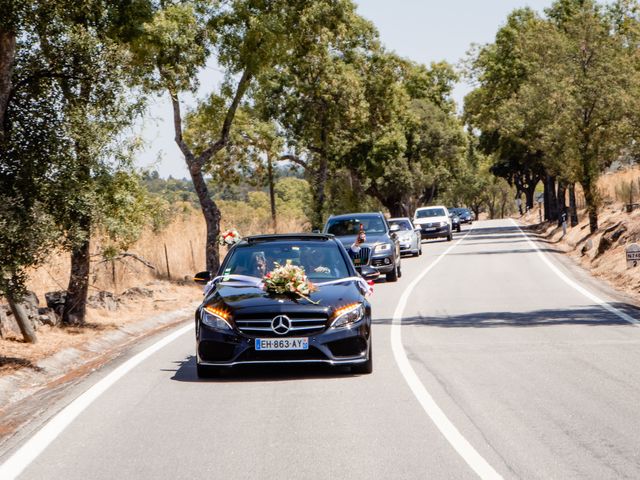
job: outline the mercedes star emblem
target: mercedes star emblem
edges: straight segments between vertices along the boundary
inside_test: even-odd
[[[291,327],[291,322],[290,318],[285,315],[279,315],[274,317],[271,323],[271,327],[274,332],[279,335],[284,335],[290,331]]]

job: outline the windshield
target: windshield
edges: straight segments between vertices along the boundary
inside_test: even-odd
[[[303,267],[310,280],[330,280],[348,277],[350,273],[344,258],[339,250],[339,246],[332,242],[288,241],[286,242],[266,242],[239,246],[234,249],[225,265],[223,274],[234,274],[251,276],[261,278],[277,264],[284,265],[288,263]]]
[[[435,208],[431,209],[427,209],[421,210],[416,211],[416,218],[426,218],[433,217],[446,216],[444,209],[440,208]]]
[[[327,232],[336,236],[357,235],[361,224],[367,234],[372,233],[385,233],[386,229],[385,224],[379,216],[373,217],[359,217],[335,219],[329,220]]]
[[[390,226],[397,225],[398,225],[398,230],[401,231],[413,230],[413,228],[409,220],[393,220],[389,221]]]

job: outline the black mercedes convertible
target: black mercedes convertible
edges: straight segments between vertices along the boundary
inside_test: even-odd
[[[216,275],[206,272],[196,274],[194,281],[206,285],[204,300],[195,313],[198,377],[209,377],[218,373],[223,369],[245,364],[314,363],[349,366],[356,373],[372,373],[371,322],[371,307],[367,298],[370,288],[366,280],[378,276],[378,271],[358,273],[343,245],[330,234],[296,234],[292,235],[266,235],[247,237],[230,249]],[[264,285],[272,270],[283,265],[299,266],[313,286],[308,295],[270,292]]]

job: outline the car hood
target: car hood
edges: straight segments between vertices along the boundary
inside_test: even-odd
[[[204,300],[203,305],[210,305],[229,310],[233,317],[240,317],[257,313],[268,315],[274,315],[290,313],[301,313],[310,314],[315,313],[329,317],[335,309],[352,303],[363,302],[364,296],[360,286],[354,281],[339,284],[320,286],[316,292],[311,293],[309,297],[315,304],[301,297],[285,295],[276,295],[268,293],[259,287],[249,286],[225,285],[225,283],[219,283]]]
[[[389,243],[390,241],[388,235],[383,233],[384,234],[366,234],[368,240],[360,246],[371,247],[376,244],[383,243]],[[347,236],[342,236],[336,238],[348,249],[352,246],[356,239],[358,235],[351,235]]]
[[[417,219],[413,220],[415,225],[420,225],[428,223],[443,222],[447,222],[449,221],[448,217],[442,216],[438,216],[440,217],[429,217]]]

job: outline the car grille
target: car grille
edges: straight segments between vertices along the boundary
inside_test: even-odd
[[[275,314],[270,318],[265,318],[264,315],[260,318],[248,318],[236,319],[235,323],[238,329],[244,334],[254,337],[276,337],[299,336],[305,336],[315,334],[324,330],[326,326],[327,320],[326,316],[318,315],[311,317],[303,317],[296,315],[284,313],[280,315],[287,315],[291,321],[291,329],[286,334],[282,335],[278,334],[272,330],[271,325],[273,317],[281,314]]]
[[[359,259],[361,261],[357,264],[359,265],[366,265],[368,264],[371,251],[370,247],[361,247],[358,253],[355,254],[355,257]]]
[[[439,227],[440,225],[441,224],[438,222],[433,223],[433,222],[430,223],[425,223],[421,225],[422,229],[427,228]]]

